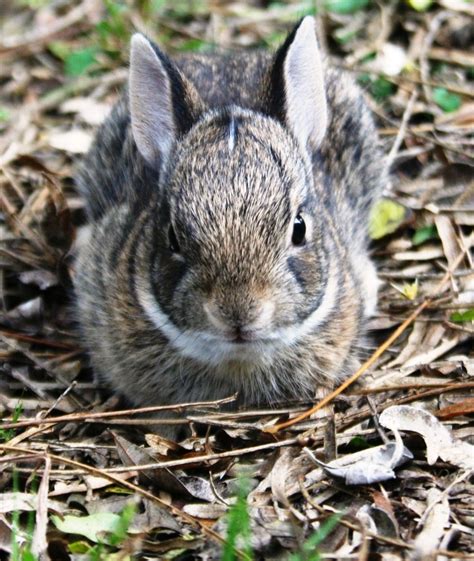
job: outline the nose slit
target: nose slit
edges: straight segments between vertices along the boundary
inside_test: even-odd
[[[209,301],[204,304],[204,310],[210,324],[215,328],[227,335],[232,335],[237,338],[241,338],[247,334],[258,332],[270,328],[273,316],[274,304],[270,301],[252,302],[251,304],[227,301],[218,303]]]

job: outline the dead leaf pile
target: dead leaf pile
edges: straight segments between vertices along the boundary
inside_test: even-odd
[[[463,0],[400,0],[378,3],[367,0],[190,2],[99,0],[3,0],[0,21],[0,559],[219,559],[231,537],[231,519],[244,483],[250,532],[249,544],[239,535],[232,547],[235,558],[268,560],[317,558],[350,559],[424,560],[474,558],[474,351],[474,150],[473,4]],[[146,426],[157,422],[150,411],[130,410],[95,381],[79,339],[73,311],[72,281],[75,245],[86,234],[83,204],[72,186],[75,167],[117,98],[127,76],[126,62],[130,32],[141,29],[171,52],[215,48],[277,47],[296,18],[316,11],[320,41],[333,64],[350,71],[367,92],[391,166],[391,187],[372,215],[370,228],[381,284],[378,309],[360,357],[366,358],[429,297],[434,299],[376,361],[362,379],[313,417],[279,430],[274,429],[308,408],[308,403],[281,403],[271,410],[228,412],[220,403],[201,403],[196,412],[183,403],[178,421],[191,428],[191,436],[178,444],[147,433]],[[323,535],[328,521],[335,521],[335,528]]]

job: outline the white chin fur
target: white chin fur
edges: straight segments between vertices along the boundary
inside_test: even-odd
[[[147,317],[158,330],[165,336],[173,347],[184,356],[209,364],[217,365],[228,362],[237,362],[264,365],[271,364],[276,351],[281,348],[293,345],[311,333],[324,322],[334,308],[336,303],[338,289],[336,273],[331,271],[322,301],[319,307],[301,323],[278,329],[266,334],[265,341],[256,341],[240,343],[234,343],[219,339],[215,335],[202,331],[181,330],[175,325],[161,308],[151,291],[151,287],[142,279],[136,279],[136,291],[139,302]]]

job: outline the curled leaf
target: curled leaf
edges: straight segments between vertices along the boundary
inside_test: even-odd
[[[430,465],[434,464],[439,457],[445,461],[466,469],[474,469],[474,446],[466,442],[454,438],[449,430],[432,414],[424,410],[409,406],[403,405],[390,407],[383,411],[379,419],[381,425],[394,431],[408,431],[420,434],[426,443],[427,455],[427,460]]]
[[[371,484],[384,481],[395,478],[394,468],[404,463],[413,458],[411,452],[403,446],[401,439],[397,433],[395,433],[395,441],[387,444],[371,448],[342,457],[327,463],[320,462],[309,449],[305,448],[305,452],[320,466],[329,474],[335,477],[344,478],[346,484],[351,485]]]

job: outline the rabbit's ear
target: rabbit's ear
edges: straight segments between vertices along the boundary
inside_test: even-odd
[[[315,32],[315,21],[313,17],[307,15],[289,36],[276,55],[272,72],[272,90],[271,94],[272,104],[271,111],[288,126],[303,148],[318,148],[326,133],[328,119],[323,67]]]
[[[131,46],[129,84],[129,96],[132,130],[133,136],[139,151],[151,166],[156,168],[166,161],[174,142],[179,135],[184,133],[192,126],[193,118],[193,109],[189,101],[191,97],[197,95],[193,87],[185,79],[178,70],[164,54],[142,34],[137,33],[132,37]]]

